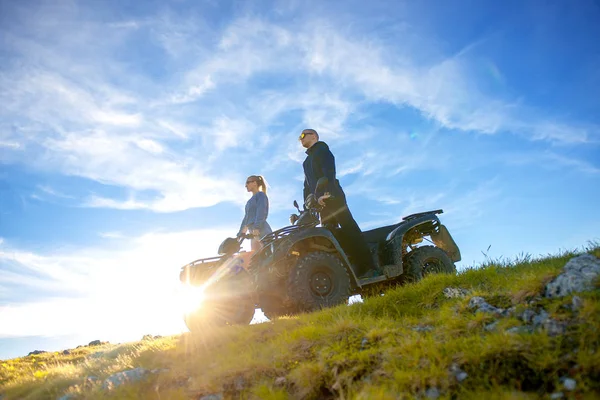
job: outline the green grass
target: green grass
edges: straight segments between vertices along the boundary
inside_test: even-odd
[[[492,262],[462,272],[455,276],[441,275],[429,276],[421,282],[390,290],[382,297],[370,297],[362,303],[339,307],[251,326],[218,328],[196,336],[187,334],[119,345],[78,348],[69,355],[48,353],[0,362],[0,393],[3,399],[56,399],[66,393],[73,393],[73,399],[193,399],[213,393],[222,393],[225,398],[258,399],[382,399],[415,398],[434,386],[442,399],[525,399],[548,398],[555,390],[582,399],[600,397],[600,289],[578,294],[583,300],[583,307],[575,313],[567,307],[572,297],[548,300],[539,298],[546,283],[561,272],[562,268],[575,252],[539,259],[523,257],[516,261]],[[543,307],[555,319],[569,322],[567,334],[551,337],[543,330],[528,334],[510,334],[506,329],[524,324],[515,317],[500,318],[495,330],[484,329],[497,318],[468,310],[468,301],[471,296],[482,296],[496,307],[538,310]],[[116,372],[136,368],[169,370],[109,391],[101,389],[103,380]],[[446,299],[441,292],[447,287],[460,287],[470,291],[466,298]],[[565,392],[560,381],[565,375],[577,381],[576,392]],[[469,375],[460,383],[451,372],[456,366]],[[592,245],[586,251],[600,257],[600,246]]]

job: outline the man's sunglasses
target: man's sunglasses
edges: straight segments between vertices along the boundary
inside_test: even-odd
[[[246,184],[249,184],[253,182],[258,182],[255,180],[248,180],[247,179]]]
[[[314,134],[313,132],[302,132],[299,137],[299,140],[305,139],[303,138],[307,136],[307,135]]]

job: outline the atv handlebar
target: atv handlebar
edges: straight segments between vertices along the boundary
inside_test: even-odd
[[[238,234],[237,239],[240,243],[245,239],[253,239],[257,237],[257,235],[249,234]]]

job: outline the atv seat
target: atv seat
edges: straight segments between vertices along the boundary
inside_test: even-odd
[[[401,222],[391,225],[366,231],[363,232],[363,236],[368,243],[380,243],[385,241],[389,233],[401,225],[407,223],[412,220],[426,215],[434,214],[439,214],[443,213],[443,210],[439,209],[418,213],[413,214],[403,217]]]
[[[403,222],[399,223],[374,229],[363,232],[363,236],[368,243],[379,243],[385,241],[389,233],[402,224]]]

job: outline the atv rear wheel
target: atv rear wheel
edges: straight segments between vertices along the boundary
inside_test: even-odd
[[[426,275],[432,273],[447,273],[452,274],[456,273],[456,267],[446,252],[439,248],[432,246],[423,246],[414,250],[407,255],[405,272],[401,275],[403,282],[416,282],[421,280]]]
[[[349,275],[339,258],[333,254],[319,251],[307,254],[300,259],[292,270],[288,288],[288,293],[291,301],[299,312],[306,311],[310,312],[325,307],[333,306],[347,302],[350,295],[351,284]]]

